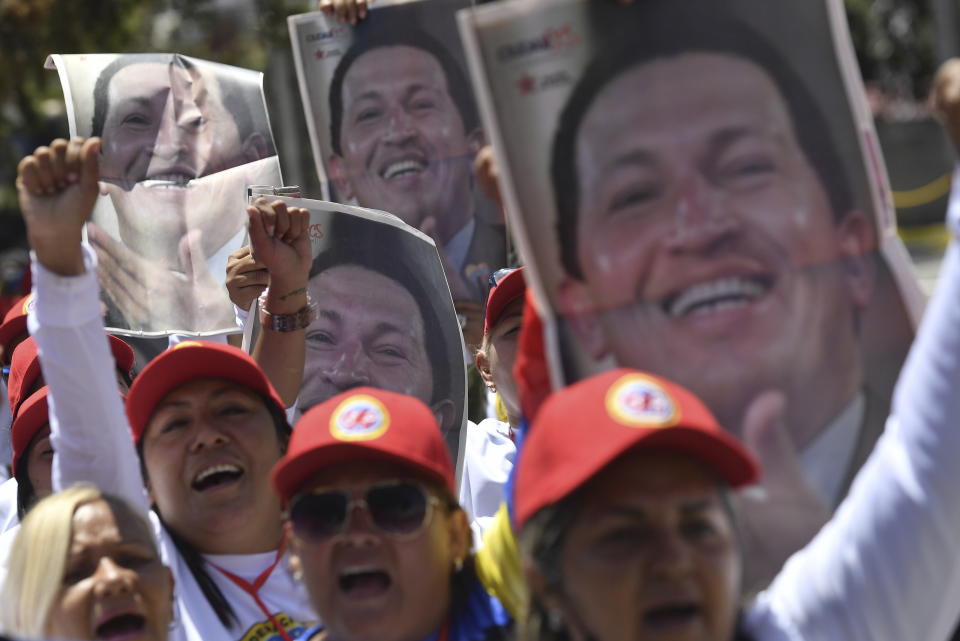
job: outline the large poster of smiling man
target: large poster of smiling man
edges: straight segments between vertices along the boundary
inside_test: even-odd
[[[625,5],[589,0],[560,0],[550,3],[504,2],[460,14],[461,25],[503,182],[511,230],[530,269],[527,276],[550,323],[547,332],[555,385],[562,385],[615,365],[654,371],[689,388],[706,401],[726,428],[741,436],[748,411],[769,391],[785,398],[782,416],[808,482],[827,506],[836,506],[884,427],[893,383],[912,337],[920,297],[895,230],[886,179],[849,42],[841,2],[646,0]]]
[[[67,106],[71,135],[102,137],[100,161],[101,194],[86,235],[98,254],[100,278],[107,308],[106,324],[113,332],[141,335],[185,334],[204,335],[236,330],[233,312],[224,284],[227,255],[243,243],[245,232],[245,187],[249,184],[283,184],[264,101],[261,73],[173,54],[52,55],[47,65],[58,69]]]
[[[367,17],[354,27],[317,12],[289,17],[289,27],[307,123],[319,178],[327,182],[332,201],[386,211],[434,238],[442,258],[454,300],[485,300],[488,274],[505,265],[505,232],[501,214],[481,193],[474,180],[473,161],[485,141],[455,24],[455,11],[470,5],[464,0],[427,0],[403,3],[375,2]]]

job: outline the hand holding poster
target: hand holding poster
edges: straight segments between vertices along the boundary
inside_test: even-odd
[[[387,211],[432,237],[440,251],[454,300],[482,300],[487,292],[486,275],[505,265],[505,237],[502,216],[474,183],[473,161],[485,140],[464,66],[454,20],[455,11],[470,4],[461,0],[433,0],[392,5],[377,4],[355,28],[317,12],[289,17],[289,28],[312,146],[321,182],[329,181],[332,200]]]
[[[631,4],[566,0],[550,3],[509,2],[461,13],[461,24],[487,127],[497,151],[511,224],[529,268],[528,279],[548,316],[548,346],[555,382],[565,384],[618,364],[654,372],[686,386],[705,401],[726,428],[748,440],[780,428],[789,433],[787,458],[795,465],[770,465],[768,482],[798,467],[823,503],[835,507],[883,428],[894,380],[910,342],[919,295],[894,229],[890,199],[839,2],[699,1],[648,0]],[[770,392],[783,394],[783,410],[757,429],[745,429],[751,410],[768,404]],[[781,508],[810,497],[776,496]],[[781,530],[803,529],[803,523],[780,519]]]
[[[461,428],[465,419],[466,379],[460,328],[435,245],[429,237],[385,213],[308,199],[277,197],[289,206],[310,210],[309,233],[313,259],[307,288],[310,299],[317,304],[317,315],[305,332],[304,373],[297,406],[297,418],[313,406],[357,386],[370,386],[413,396],[427,404],[433,411],[455,458],[459,449]],[[253,344],[261,322],[257,313],[246,343]]]
[[[72,136],[101,136],[101,196],[87,233],[98,254],[102,287],[109,310],[106,323],[112,332],[155,336],[172,333],[211,334],[235,329],[232,309],[223,286],[227,255],[242,244],[245,233],[245,185],[282,183],[262,91],[260,73],[173,54],[52,55],[47,64],[58,69],[64,92]]]

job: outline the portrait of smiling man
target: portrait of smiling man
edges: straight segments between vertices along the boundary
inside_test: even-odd
[[[312,300],[317,301],[317,316],[305,331],[304,367],[297,412],[302,413],[336,395],[356,387],[370,386],[416,397],[432,409],[454,456],[459,446],[459,432],[465,411],[464,364],[459,329],[434,248],[426,239],[403,228],[343,214],[335,215],[324,229],[331,243],[313,259],[307,289]]]
[[[87,232],[100,260],[103,288],[111,305],[110,325],[153,332],[169,330],[206,331],[229,327],[230,306],[222,283],[227,254],[239,245],[244,235],[244,188],[246,184],[279,184],[279,170],[257,73],[173,54],[126,54],[116,56],[98,72],[91,94],[74,96],[89,103],[91,134],[102,138],[100,162],[101,193],[108,196],[115,216],[96,215]],[[74,56],[65,56],[69,69]]]
[[[563,108],[553,141],[550,170],[557,212],[556,229],[563,272],[555,287],[556,305],[572,338],[594,360],[656,372],[689,387],[709,404],[723,426],[741,435],[748,412],[771,389],[784,395],[783,419],[806,478],[826,505],[836,506],[882,430],[891,391],[870,389],[865,376],[862,337],[863,315],[875,293],[879,260],[874,222],[858,205],[831,126],[807,83],[767,39],[720,9],[703,18],[704,3],[672,7],[660,2],[657,20],[630,15],[629,38],[609,38],[583,72]]]
[[[329,84],[330,153],[326,163],[339,200],[387,211],[433,237],[444,260],[454,300],[480,299],[484,294],[487,274],[505,263],[504,225],[491,222],[479,209],[480,194],[474,183],[473,162],[484,141],[478,115],[465,73],[443,44],[415,23],[398,20],[384,12],[403,8],[391,7],[376,11],[355,29],[355,38],[338,63]]]

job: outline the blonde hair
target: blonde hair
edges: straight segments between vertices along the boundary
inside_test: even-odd
[[[140,519],[148,532],[152,532],[146,520],[119,498],[103,492],[91,485],[78,485],[49,496],[35,505],[24,518],[11,548],[7,573],[0,589],[0,631],[26,639],[44,638],[47,620],[61,589],[72,538],[73,513],[82,505],[100,500],[106,501],[113,508],[124,506],[128,514]]]

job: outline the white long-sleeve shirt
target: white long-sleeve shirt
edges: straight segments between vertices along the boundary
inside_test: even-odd
[[[949,638],[960,614],[960,468],[956,461],[960,448],[960,247],[955,239],[948,249],[941,270],[940,281],[895,388],[892,409],[884,433],[832,519],[808,545],[792,557],[746,615],[746,628],[756,641],[943,641]],[[960,231],[960,180],[955,179],[948,221],[955,237]]]
[[[99,288],[96,279],[96,255],[88,246],[84,246],[86,273],[73,277],[62,277],[49,272],[33,259],[35,306],[28,319],[30,330],[38,344],[46,382],[50,387],[49,408],[52,441],[54,446],[53,485],[57,490],[81,481],[94,483],[103,490],[122,496],[148,514],[158,540],[162,559],[171,568],[175,579],[176,627],[170,639],[209,641],[252,639],[280,641],[278,634],[262,635],[270,621],[251,596],[209,565],[208,572],[236,613],[240,623],[228,629],[222,625],[156,514],[151,511],[141,476],[139,461],[114,377],[112,360],[100,315]],[[283,557],[258,593],[269,612],[296,638],[306,625],[317,620],[303,586],[292,578],[287,559]],[[251,582],[277,559],[275,551],[262,554],[207,556],[207,560]]]

